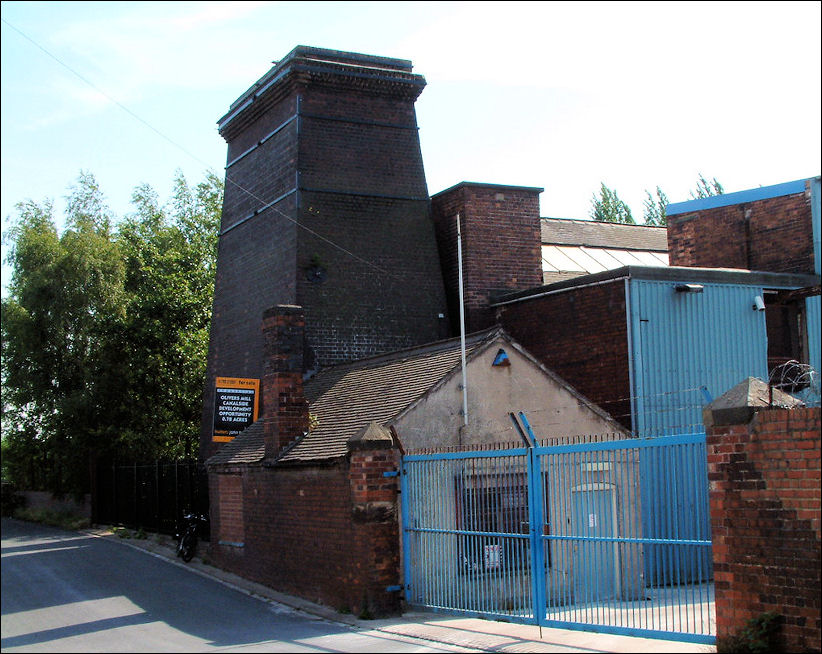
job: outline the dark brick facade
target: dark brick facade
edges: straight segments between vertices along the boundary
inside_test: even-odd
[[[761,409],[749,424],[715,426],[708,430],[707,443],[714,567],[717,634],[719,640],[740,632],[749,620],[770,611],[781,615],[780,652],[820,651],[822,628],[820,590],[820,496],[820,411],[819,407],[804,409]]]
[[[629,341],[626,314],[625,281],[619,278],[605,283],[569,289],[502,305],[497,310],[499,321],[509,334],[545,365],[590,400],[602,408],[629,430],[631,430]]]
[[[316,464],[290,465],[275,461],[279,453],[309,429],[308,403],[303,392],[303,363],[305,336],[304,312],[300,306],[280,305],[265,311],[262,319],[265,353],[261,417],[266,452],[245,464],[209,462],[209,487],[211,507],[211,554],[218,566],[285,592],[359,614],[392,614],[399,609],[399,593],[385,589],[399,583],[399,542],[396,478],[382,476],[384,472],[398,470],[399,456],[390,433],[350,440],[345,457]]]
[[[400,593],[385,590],[399,583],[399,535],[396,509],[388,510],[384,505],[396,506],[396,478],[383,478],[382,471],[396,469],[394,450],[358,450],[336,465],[291,467],[240,466],[210,469],[210,494],[212,521],[211,559],[220,567],[275,589],[355,614],[387,615],[399,611]],[[234,479],[233,485],[242,486],[242,540],[238,542],[237,524],[221,525],[221,515],[237,515],[237,501],[230,494],[220,493],[224,478]],[[225,512],[219,508],[224,501],[234,502]]]
[[[458,275],[456,216],[459,212],[462,241],[466,332],[478,331],[495,325],[494,311],[490,306],[490,298],[497,293],[529,289],[542,284],[542,271],[539,196],[543,189],[539,188],[505,186],[464,182],[432,197],[432,207],[453,332],[458,333],[459,326]]]
[[[306,323],[306,368],[329,365],[440,339],[449,335],[446,304],[413,104],[426,83],[407,61],[298,47],[236,101],[218,124],[229,149],[201,434],[201,455],[205,460],[217,451],[211,439],[215,377],[262,378],[263,345],[259,322],[264,310],[279,303],[303,306]]]
[[[804,192],[679,214],[668,218],[669,263],[673,266],[684,266],[734,268],[765,271],[814,274],[812,224],[809,182]]]

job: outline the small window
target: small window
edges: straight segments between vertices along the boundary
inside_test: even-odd
[[[457,529],[468,533],[461,537],[459,549],[463,573],[489,572],[524,568],[529,565],[530,539],[510,535],[528,534],[530,525],[526,479],[522,472],[492,476],[473,475],[457,478]]]

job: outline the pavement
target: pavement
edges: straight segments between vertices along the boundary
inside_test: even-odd
[[[409,637],[431,642],[432,646],[449,645],[475,651],[494,652],[608,652],[643,653],[716,652],[716,646],[666,640],[533,626],[419,611],[408,611],[401,616],[381,619],[363,620],[349,614],[338,613],[335,609],[276,591],[268,587],[243,578],[209,564],[206,555],[196,555],[189,564],[176,557],[176,542],[170,536],[150,534],[145,538],[138,538],[129,530],[121,530],[121,534],[133,536],[125,538],[104,527],[85,530],[90,535],[114,540],[130,547],[136,548],[224,584],[248,595],[267,601],[281,604],[330,622],[346,625],[365,634],[370,632]]]

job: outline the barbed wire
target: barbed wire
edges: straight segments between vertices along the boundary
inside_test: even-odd
[[[819,406],[822,395],[820,391],[820,373],[810,365],[801,363],[795,360],[789,360],[772,368],[769,374],[768,385],[771,390],[770,397],[770,404],[773,404],[773,389],[777,389],[797,397],[807,406]]]

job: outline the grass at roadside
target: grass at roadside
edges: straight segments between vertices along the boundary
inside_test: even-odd
[[[67,530],[78,530],[87,528],[91,525],[88,518],[74,513],[57,511],[50,509],[24,507],[14,511],[13,515],[16,519],[43,524],[56,527]]]

